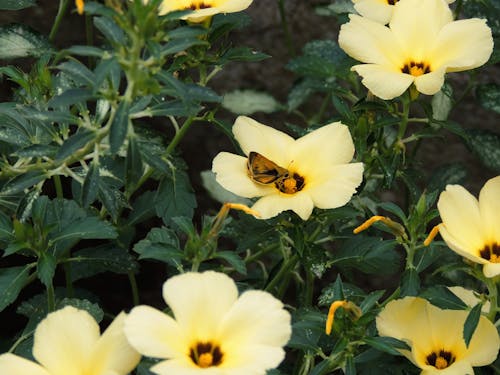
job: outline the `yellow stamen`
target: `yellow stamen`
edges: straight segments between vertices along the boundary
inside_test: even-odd
[[[204,353],[198,356],[198,366],[202,368],[207,368],[212,366],[213,362],[213,357],[212,353]]]
[[[427,237],[424,241],[424,246],[429,246],[430,244],[436,236],[438,234],[439,230],[441,224],[437,224],[439,225],[434,226]]]
[[[438,358],[437,356],[434,367],[438,369],[444,369],[448,367],[448,361],[444,358],[440,356]]]
[[[329,336],[333,327],[334,316],[336,311],[339,307],[343,307],[346,306],[347,302],[346,300],[343,300],[339,301],[334,301],[330,306],[326,322],[325,331],[325,332]]]
[[[371,226],[376,222],[386,220],[387,218],[383,216],[379,216],[375,215],[377,216],[372,216],[371,218],[367,220],[362,224],[354,229],[352,233],[357,234],[367,229]]]
[[[84,0],[75,0],[75,6],[76,4],[77,11],[79,15],[83,15],[84,11]]]
[[[500,263],[500,256],[499,256],[495,254],[491,254],[490,258],[490,262],[495,263]]]

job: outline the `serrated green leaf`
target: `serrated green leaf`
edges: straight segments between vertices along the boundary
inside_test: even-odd
[[[176,29],[167,32],[167,37],[171,39],[178,39],[195,38],[205,34],[207,30],[205,28],[192,25],[188,26],[177,27]]]
[[[254,62],[261,61],[265,59],[270,58],[271,56],[261,52],[255,51],[247,47],[236,47],[230,49],[224,53],[221,57],[222,62],[236,61],[247,62]]]
[[[162,218],[165,223],[169,223],[173,217],[182,216],[191,218],[197,204],[193,191],[186,173],[177,169],[170,175],[163,177],[158,188],[155,200],[156,211],[158,216]]]
[[[233,266],[236,271],[237,272],[243,275],[247,274],[246,268],[246,264],[245,263],[237,253],[230,251],[220,251],[215,254],[215,258],[220,258],[225,260],[232,266]]]
[[[205,45],[208,46],[208,42],[195,38],[191,38],[187,39],[176,39],[172,40],[165,45],[160,51],[160,56],[165,56],[177,53],[188,49],[193,46]]]
[[[97,47],[82,45],[74,45],[76,46],[72,46],[65,50],[67,52],[71,54],[71,55],[75,55],[93,57],[97,57],[99,58],[103,56],[105,52],[103,49]]]
[[[463,336],[464,341],[467,347],[469,346],[470,342],[479,322],[481,314],[482,303],[479,303],[471,309],[464,323]]]
[[[70,76],[71,80],[74,81],[78,85],[88,86],[92,86],[95,80],[94,73],[88,69],[85,65],[76,60],[67,61],[62,63],[57,66],[58,69],[66,73]]]
[[[100,178],[99,169],[99,164],[94,159],[91,163],[88,170],[86,175],[82,186],[81,197],[82,206],[86,208],[87,207],[94,202],[97,196],[99,188],[99,176]]]
[[[8,215],[1,211],[0,212],[0,240],[8,239],[12,237],[13,228],[11,219]]]
[[[111,272],[119,274],[125,274],[138,271],[138,265],[133,256],[126,251],[110,244],[103,245],[79,250],[73,253],[71,259],[71,277],[73,282],[81,279],[88,278],[100,273],[107,272]]]
[[[178,268],[180,267],[184,255],[180,247],[179,241],[174,231],[164,227],[161,228],[153,228],[144,239],[135,244],[134,251],[140,254],[139,259],[152,259],[164,262]]]
[[[94,98],[94,95],[90,89],[76,88],[71,88],[58,95],[54,97],[48,102],[48,106],[52,108],[56,108],[61,107],[68,106],[79,103],[82,103]]]
[[[468,143],[483,165],[500,174],[500,135],[486,130],[470,129],[466,131],[469,140]]]
[[[420,292],[420,297],[424,298],[433,304],[443,309],[449,309],[462,310],[467,307],[465,303],[445,286],[435,286],[428,288],[421,293]]]
[[[0,191],[0,195],[7,196],[23,192],[24,190],[32,187],[47,178],[47,174],[42,171],[31,171],[24,174],[15,177],[7,182]]]
[[[448,115],[454,104],[453,95],[453,90],[451,85],[445,83],[437,93],[433,96],[431,104],[432,104],[432,115],[434,119],[438,120],[443,121],[447,120]]]
[[[104,311],[100,308],[98,304],[85,300],[73,298],[64,298],[58,303],[57,308],[60,309],[66,306],[72,306],[78,309],[87,311],[96,321],[98,323],[100,323],[104,317]]]
[[[83,130],[74,134],[64,141],[63,145],[59,149],[56,156],[56,161],[61,161],[76,153],[79,150],[87,145],[91,141],[97,136],[93,131]]]
[[[125,179],[125,185],[127,190],[133,191],[137,183],[143,175],[143,165],[141,153],[139,150],[138,143],[136,137],[133,136],[129,138],[126,160]]]
[[[107,40],[114,44],[121,45],[125,45],[126,41],[125,35],[123,31],[112,19],[105,17],[94,17],[94,24],[98,30],[102,33]]]
[[[242,115],[249,115],[257,112],[270,113],[277,111],[281,108],[280,104],[274,97],[267,93],[253,90],[237,90],[227,93],[223,97],[222,106],[235,114]]]
[[[36,0],[0,0],[0,10],[18,10],[23,9],[36,5]]]
[[[128,132],[129,124],[129,111],[130,103],[127,101],[121,101],[114,115],[110,128],[109,140],[110,144],[110,150],[113,154],[117,153],[124,142],[126,138]]]
[[[32,266],[27,264],[26,266],[5,268],[0,268],[0,311],[2,311],[9,305],[17,299],[17,297],[27,282]]]
[[[66,224],[62,230],[52,234],[51,238],[54,242],[71,239],[113,239],[117,237],[117,233],[115,228],[107,222],[103,221],[97,217],[91,217],[86,217]]]
[[[449,163],[441,166],[434,170],[433,174],[431,176],[429,181],[427,190],[430,192],[435,191],[443,191],[448,184],[463,184],[467,175],[467,170],[462,164],[458,163]]]
[[[37,264],[37,271],[38,277],[43,284],[47,287],[52,285],[52,280],[54,276],[57,264],[55,257],[51,254],[47,253],[42,253],[39,257]]]
[[[408,296],[414,296],[418,295],[420,288],[420,280],[419,276],[417,272],[413,267],[409,269],[405,270],[402,276],[401,285],[401,297]]]
[[[486,108],[496,112],[500,114],[500,86],[495,83],[488,83],[490,84],[485,84],[477,86],[476,92],[479,102]]]
[[[132,209],[130,214],[127,220],[127,225],[132,226],[137,225],[137,224],[155,216],[155,208],[151,203],[154,199],[155,193],[151,191],[146,191],[135,200],[132,205]]]
[[[404,342],[391,337],[365,337],[363,340],[365,343],[378,350],[394,355],[403,355],[396,349],[411,351],[411,348]]]
[[[0,59],[6,59],[21,58],[31,56],[37,57],[45,53],[50,50],[50,46],[48,42],[45,38],[29,29],[23,25],[10,25],[0,27]]]

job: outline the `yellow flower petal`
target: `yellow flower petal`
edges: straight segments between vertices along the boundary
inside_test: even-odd
[[[169,278],[163,287],[163,297],[172,310],[180,329],[187,331],[190,337],[196,337],[202,340],[213,336],[221,317],[228,311],[238,298],[238,292],[235,284],[233,280],[225,274],[209,271],[202,273],[191,272]]]
[[[438,35],[434,49],[429,52],[429,60],[432,61],[432,69],[443,67],[449,72],[455,72],[472,69],[481,66],[487,62],[493,50],[493,40],[491,30],[486,24],[486,20],[474,18],[451,22],[444,26]]]
[[[488,180],[481,190],[479,197],[479,206],[481,214],[482,224],[486,241],[491,242],[496,242],[500,244],[500,176]]]
[[[286,168],[290,159],[287,154],[287,150],[290,150],[295,140],[287,134],[268,126],[259,123],[251,118],[244,116],[239,116],[235,122],[232,130],[234,135],[245,155],[247,155],[252,151],[259,153],[280,166]]]
[[[349,201],[354,193],[356,193],[356,188],[361,184],[363,177],[363,163],[351,163],[349,164],[337,165],[330,168],[325,176],[324,180],[321,180],[317,183],[312,184],[306,191],[311,197],[316,207],[323,209],[329,209],[343,206]]]
[[[131,345],[138,351],[146,356],[160,358],[172,358],[184,356],[186,348],[189,344],[186,340],[185,336],[179,328],[177,322],[167,315],[160,311],[149,306],[141,305],[132,309],[125,320],[124,331],[127,338]]]
[[[397,39],[390,29],[374,21],[355,15],[349,15],[350,22],[342,25],[339,34],[339,46],[349,55],[355,59],[368,64],[379,64],[387,66],[399,66],[406,59],[399,47]]]
[[[488,261],[480,257],[476,250],[479,250],[476,248],[471,248],[469,243],[467,242],[464,243],[461,238],[457,238],[452,234],[449,231],[444,225],[440,225],[439,232],[444,241],[446,242],[447,246],[461,256],[466,258],[476,263],[483,264],[489,263]]]
[[[419,92],[428,95],[433,95],[439,91],[444,83],[444,79],[445,73],[444,68],[442,68],[431,72],[415,77],[415,86]]]
[[[7,353],[0,355],[0,373],[6,375],[51,375],[44,368],[34,362],[30,361],[26,359],[10,353]]]
[[[292,210],[303,220],[307,220],[310,216],[314,207],[314,203],[309,195],[302,192],[288,195],[283,193],[278,194],[268,195],[261,198],[251,207],[253,209],[260,213],[262,219],[267,219],[273,217],[286,210]]]
[[[428,0],[404,0],[397,3],[394,8],[393,16],[389,25],[391,31],[399,42],[399,46],[404,52],[407,59],[411,57],[413,60],[418,61],[428,59],[427,52],[434,44],[437,36],[444,25],[453,21],[452,13],[448,6],[444,1]]]
[[[348,127],[338,122],[326,125],[296,140],[290,150],[290,165],[286,167],[291,168],[298,166],[298,173],[309,174],[309,171],[317,167],[322,168],[336,164],[344,164],[348,163],[352,160],[355,151],[353,142]]]
[[[477,199],[464,188],[458,185],[448,185],[445,191],[441,193],[437,206],[443,223],[440,227],[440,233],[444,231],[444,233],[448,234],[464,247],[464,250],[477,257],[479,249],[483,247],[483,229],[481,225],[481,216]]]
[[[68,306],[67,307],[49,314],[45,319],[40,322],[35,331],[34,339],[33,354],[36,360],[52,374],[79,375],[87,366],[91,361],[93,348],[99,338],[99,327],[96,322],[88,312]]]
[[[488,262],[483,265],[483,272],[485,276],[489,278],[494,277],[498,275],[500,275],[500,263],[492,263]]]
[[[413,83],[414,77],[408,74],[405,74],[390,67],[372,64],[365,64],[361,65],[354,65],[351,69],[357,72],[363,78],[362,83],[376,96],[386,100],[389,100],[399,96]]]
[[[393,5],[387,4],[389,3],[385,1],[375,0],[353,0],[355,10],[361,15],[384,25],[388,23],[391,19],[393,11]]]
[[[110,372],[118,374],[128,374],[137,366],[140,360],[140,354],[130,346],[124,333],[124,322],[126,317],[126,313],[120,313],[101,336],[93,348],[92,362],[92,366],[95,374],[106,374]]]
[[[214,159],[212,165],[212,170],[216,175],[216,181],[227,190],[242,197],[250,198],[270,194],[275,190],[273,186],[260,185],[254,182],[248,177],[247,168],[247,158],[237,155],[225,152],[220,152]]]

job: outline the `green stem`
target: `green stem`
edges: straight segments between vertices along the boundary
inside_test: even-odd
[[[284,276],[288,274],[295,266],[298,262],[300,257],[296,254],[294,255],[284,262],[281,268],[275,276],[268,284],[264,290],[269,292],[273,290]]]
[[[284,4],[284,0],[278,0],[279,10],[280,15],[281,19],[281,22],[286,41],[287,47],[291,56],[295,56],[295,50],[293,45],[290,31],[286,16],[285,8]]]
[[[137,281],[135,275],[131,270],[128,274],[129,282],[131,287],[133,303],[135,307],[136,306],[139,305],[140,301],[139,298],[139,294],[138,290]]]
[[[405,135],[408,123],[410,108],[410,103],[411,103],[410,99],[406,96],[405,95],[402,99],[403,109],[402,113],[402,117],[399,128],[398,135],[396,142],[398,142],[403,139],[404,135]]]
[[[62,199],[64,197],[63,192],[60,176],[58,175],[54,175],[53,178],[55,188],[57,197],[58,198]]]
[[[49,42],[53,42],[61,23],[65,15],[69,2],[69,0],[60,0],[59,5],[58,11],[51,30],[49,36]]]
[[[488,293],[490,304],[490,308],[489,312],[487,316],[490,321],[495,322],[496,314],[499,308],[498,303],[498,287],[497,285],[500,280],[499,276],[491,278],[485,278],[484,281],[488,289]]]
[[[194,117],[188,117],[179,130],[175,135],[171,142],[169,144],[165,152],[165,155],[170,155],[173,151],[180,141],[184,136],[196,118]]]

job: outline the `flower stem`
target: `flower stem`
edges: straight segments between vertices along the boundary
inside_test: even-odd
[[[300,257],[296,254],[294,255],[284,262],[281,268],[275,276],[268,284],[264,290],[269,292],[273,290],[282,278],[290,272],[295,266],[298,262]]]
[[[405,135],[408,123],[409,118],[410,106],[411,101],[409,97],[404,96],[402,97],[402,101],[403,107],[402,116],[399,128],[398,135],[396,142],[398,142],[403,139],[404,135]]]
[[[135,307],[136,306],[139,305],[140,301],[139,300],[139,294],[138,290],[137,281],[135,275],[131,270],[128,274],[129,282],[131,287],[133,303]]]
[[[169,144],[165,152],[166,155],[170,155],[172,151],[173,151],[180,141],[184,136],[196,118],[191,116],[186,119],[186,120]]]
[[[49,36],[49,42],[53,42],[59,28],[60,24],[62,20],[65,15],[69,2],[69,0],[60,0],[59,5],[58,11],[51,30]]]
[[[488,295],[490,303],[490,308],[489,312],[487,316],[490,321],[495,322],[495,318],[499,307],[498,304],[498,287],[497,285],[500,280],[500,275],[492,278],[485,278],[484,281],[487,287],[488,291]]]
[[[54,288],[52,282],[48,285],[46,289],[47,291],[47,301],[48,311],[49,313],[55,310],[55,297]]]
[[[284,0],[278,0],[279,10],[283,31],[285,35],[286,43],[289,53],[291,56],[295,56],[295,50],[292,41],[291,35],[288,24],[285,11]]]

